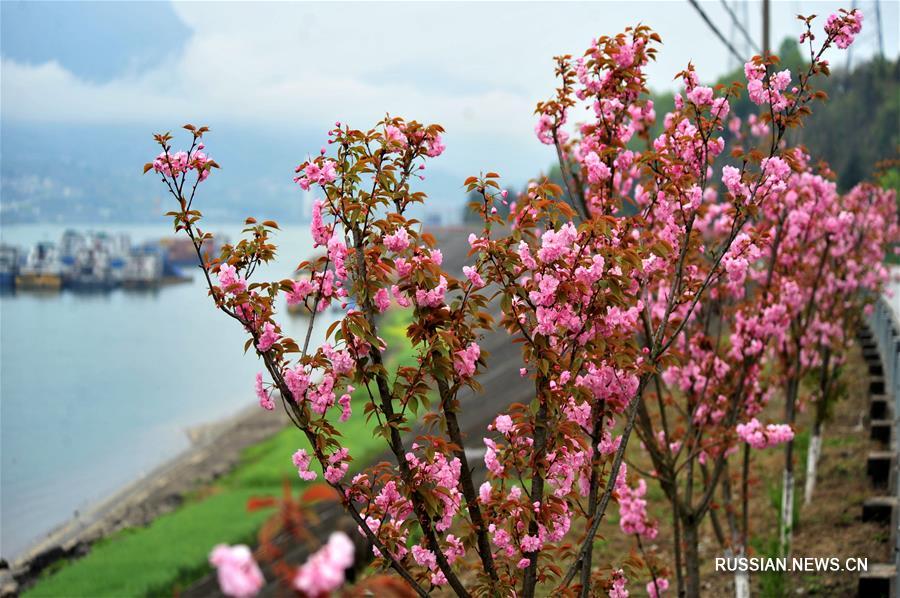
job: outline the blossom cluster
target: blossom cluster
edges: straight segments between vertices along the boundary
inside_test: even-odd
[[[216,164],[204,153],[205,146],[200,142],[192,152],[180,151],[172,153],[164,151],[153,160],[152,167],[154,171],[166,177],[176,178],[185,175],[192,170],[197,171],[198,181],[203,181],[207,179],[210,173],[210,167]]]
[[[220,588],[225,595],[236,598],[248,598],[257,594],[265,582],[263,575],[250,550],[246,545],[240,545],[230,546],[222,544],[214,547],[209,557],[210,564],[216,568]]]
[[[739,424],[736,429],[737,434],[742,441],[746,442],[755,449],[763,449],[792,440],[794,437],[794,433],[790,426],[786,424],[769,424],[764,427],[755,417],[745,424]]]
[[[619,514],[620,518],[619,523],[621,530],[626,534],[636,534],[651,540],[655,538],[658,532],[656,525],[648,520],[646,511],[647,503],[645,497],[647,490],[646,480],[640,479],[634,489],[625,486],[618,490]]]
[[[334,532],[329,537],[327,543],[309,557],[305,563],[299,567],[293,580],[293,587],[308,596],[318,596],[325,595],[341,587],[345,581],[345,571],[353,565],[355,548],[351,539],[342,532]]]

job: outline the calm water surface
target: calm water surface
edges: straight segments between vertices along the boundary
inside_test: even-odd
[[[253,378],[263,368],[255,356],[243,353],[244,334],[233,322],[214,310],[197,273],[193,282],[145,292],[117,290],[104,294],[18,294],[0,297],[0,554],[8,560],[77,511],[101,499],[189,447],[185,431],[188,427],[225,418],[254,403]],[[293,266],[311,255],[311,243],[304,227],[296,226],[278,234],[281,259],[265,273],[277,278],[288,277]],[[58,240],[65,227],[24,225],[0,228],[3,242],[26,246],[40,240]],[[169,235],[172,230],[164,224],[157,227],[103,227],[106,232],[128,232],[134,243]],[[305,319],[283,316],[282,323],[295,338],[305,329]],[[207,226],[210,231],[225,232],[235,241],[240,228]]]

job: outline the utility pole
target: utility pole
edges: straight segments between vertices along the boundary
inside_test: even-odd
[[[769,54],[771,50],[770,45],[770,4],[769,0],[762,0],[762,45],[763,57]]]
[[[735,21],[732,21],[729,39],[734,40],[736,37],[737,29]],[[736,69],[741,67],[740,61],[735,61],[734,57],[729,57],[729,64],[736,62]],[[726,8],[727,11],[728,7],[727,0],[723,0],[723,4]]]
[[[879,0],[875,0],[876,25],[877,27],[877,35],[879,51],[879,56],[883,58],[884,56],[884,46],[882,28],[882,20]]]

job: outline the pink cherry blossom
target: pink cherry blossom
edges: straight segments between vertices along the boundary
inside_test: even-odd
[[[655,538],[658,532],[657,525],[648,521],[646,509],[647,505],[645,498],[647,488],[645,480],[640,479],[636,488],[632,489],[626,486],[618,490],[619,498],[620,527],[625,534],[636,534],[651,540]]]
[[[598,183],[609,179],[611,172],[608,166],[600,160],[596,153],[592,152],[587,154],[583,161],[584,164],[587,169],[589,182],[594,183]]]
[[[316,596],[327,595],[341,587],[346,581],[346,570],[353,565],[355,548],[353,542],[345,533],[339,531],[331,533],[327,543],[309,557],[305,563],[299,568],[293,579],[293,587],[308,596]]]
[[[669,581],[665,578],[657,578],[649,582],[646,587],[647,592],[650,598],[657,598],[669,589]]]
[[[287,301],[288,305],[296,305],[303,302],[306,298],[316,290],[316,288],[312,281],[306,279],[294,281],[292,290],[287,293]]]
[[[298,474],[300,478],[306,481],[311,481],[317,478],[317,474],[314,472],[309,470],[309,466],[311,461],[311,457],[305,449],[299,449],[292,455],[292,462],[298,470]]]
[[[475,268],[468,266],[463,266],[463,272],[466,277],[472,284],[474,288],[479,289],[486,285],[483,279]]]
[[[834,36],[835,45],[839,48],[846,49],[852,44],[856,35],[860,33],[862,27],[863,15],[861,11],[854,10],[846,14],[838,14],[834,13],[829,16],[826,23],[825,28],[826,33]]]
[[[257,349],[262,353],[269,351],[274,344],[280,339],[280,334],[277,333],[273,324],[268,321],[264,326],[263,332],[260,336],[257,345]]]
[[[393,233],[385,236],[384,241],[385,246],[391,251],[395,253],[399,253],[405,250],[409,246],[410,242],[409,236],[407,230],[401,227]]]
[[[443,306],[445,299],[445,293],[447,292],[448,284],[447,280],[444,276],[440,276],[438,285],[431,289],[426,289],[420,288],[415,291],[415,300],[418,305],[425,307],[437,308]]]
[[[313,239],[316,246],[327,246],[328,242],[331,237],[332,232],[330,227],[325,225],[322,215],[323,204],[321,200],[317,200],[313,202],[312,211],[311,230]]]
[[[474,374],[476,367],[476,363],[481,353],[481,349],[477,343],[470,343],[467,347],[455,353],[454,368],[461,378],[466,378],[470,377]]]
[[[504,467],[499,460],[497,454],[497,446],[495,442],[487,437],[483,439],[486,449],[484,459],[485,465],[488,470],[489,471],[496,476],[502,475],[505,468]]]
[[[384,288],[380,288],[376,293],[374,297],[374,301],[378,311],[382,313],[386,311],[390,306],[390,297],[388,291]]]
[[[490,482],[486,481],[481,484],[479,488],[479,500],[483,503],[487,504],[491,500],[492,487]]]
[[[156,172],[168,177],[177,177],[186,172],[189,167],[189,161],[188,154],[182,150],[173,154],[165,152],[160,153],[153,162],[153,167]]]
[[[445,146],[440,135],[435,135],[434,137],[428,140],[428,147],[426,153],[428,156],[433,158],[441,155],[445,149]]]
[[[338,405],[342,408],[342,412],[339,418],[342,423],[348,421],[352,414],[351,399],[351,394],[355,387],[347,385],[347,393],[343,394],[338,400]]]
[[[238,293],[246,291],[247,285],[245,280],[237,274],[235,267],[227,263],[219,265],[218,278],[220,286],[228,292],[233,293]]]
[[[714,93],[711,87],[696,86],[687,93],[687,97],[691,102],[700,107],[708,105],[712,103]]]
[[[753,447],[758,449],[762,449],[789,441],[793,439],[794,433],[790,426],[786,424],[769,424],[764,428],[755,417],[745,424],[738,424],[736,430],[739,437]]]
[[[228,546],[222,543],[214,547],[209,557],[210,564],[216,568],[219,587],[224,595],[237,598],[248,598],[256,595],[265,583],[264,577],[249,548],[245,545]]]
[[[622,569],[618,569],[613,573],[611,589],[608,594],[609,598],[629,598],[629,593],[626,588],[627,580]]]
[[[502,414],[498,415],[494,421],[494,425],[495,429],[505,435],[509,433],[513,425],[513,421],[509,415]]]
[[[385,140],[391,144],[406,145],[407,141],[406,135],[403,132],[399,127],[392,125],[387,125],[385,128]]]
[[[287,368],[283,373],[284,379],[292,395],[295,402],[301,402],[304,398],[310,382],[309,376],[302,366],[293,369]]]
[[[347,461],[348,453],[348,448],[340,448],[331,455],[327,461],[328,466],[325,468],[324,476],[329,483],[336,484],[344,477],[348,469],[349,465]]]
[[[259,402],[260,406],[267,410],[271,411],[274,410],[275,405],[270,393],[266,390],[264,386],[262,373],[257,373],[255,381],[255,389]]]

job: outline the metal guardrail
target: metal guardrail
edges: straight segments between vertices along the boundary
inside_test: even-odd
[[[900,314],[896,313],[886,297],[881,296],[874,306],[874,310],[868,317],[868,324],[876,344],[881,359],[885,393],[889,401],[893,402],[893,419],[892,450],[897,454],[900,435]],[[894,549],[894,561],[899,572],[900,570],[900,530],[894,529],[892,534],[895,540]],[[891,490],[892,494],[900,499],[900,471],[895,470],[891,476],[894,486]],[[895,459],[895,468],[899,468],[898,464],[899,460]],[[896,518],[891,525],[897,525]]]

